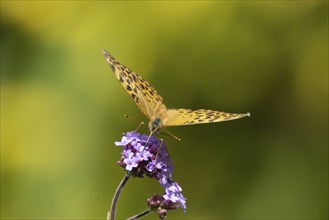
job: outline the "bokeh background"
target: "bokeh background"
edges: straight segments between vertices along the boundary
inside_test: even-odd
[[[105,219],[114,191],[125,173],[116,164],[120,157],[120,150],[112,143],[121,139],[121,134],[136,128],[140,121],[148,122],[123,89],[105,62],[100,49],[107,49],[121,62],[147,79],[161,93],[168,107],[205,108],[234,112],[251,112],[252,117],[224,123],[170,128],[170,131],[181,138],[181,143],[164,136],[175,167],[174,178],[182,187],[188,208],[186,214],[181,210],[169,212],[169,219],[328,219],[328,1],[259,1],[157,2],[57,1],[1,1],[1,219]],[[146,209],[145,198],[164,191],[154,179],[130,179],[118,203],[117,218],[124,219]],[[131,115],[134,119],[124,119],[123,114]],[[152,213],[145,219],[157,219]],[[148,134],[146,127],[139,131]]]

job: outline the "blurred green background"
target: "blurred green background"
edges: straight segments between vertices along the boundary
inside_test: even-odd
[[[120,150],[112,143],[121,139],[121,134],[136,128],[140,121],[147,121],[123,89],[105,62],[101,49],[106,49],[121,62],[147,79],[161,93],[168,107],[206,108],[232,112],[251,112],[252,117],[224,123],[170,128],[171,132],[183,139],[179,142],[169,137],[164,137],[175,167],[174,178],[182,187],[187,201],[187,213],[177,210],[169,213],[169,219],[327,219],[328,212],[328,1],[256,1],[162,2],[50,1],[1,1],[1,219],[105,219],[112,196],[124,173],[116,163],[120,157]],[[117,219],[127,218],[146,208],[145,199],[156,193],[164,193],[155,179],[130,179],[118,203]],[[124,119],[124,113],[132,116],[138,120]],[[147,219],[157,219],[153,213]],[[145,126],[141,131],[148,134]]]

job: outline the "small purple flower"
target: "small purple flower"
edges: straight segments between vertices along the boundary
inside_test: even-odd
[[[121,142],[115,142],[115,145],[118,146],[123,146],[129,144],[131,141],[131,139],[126,136],[123,136]]]
[[[164,194],[163,197],[165,200],[169,200],[174,203],[178,205],[186,211],[186,207],[185,202],[186,204],[186,198],[184,198],[181,192],[182,192],[182,188],[179,186],[177,182],[171,182],[170,185],[170,187],[166,188],[165,192],[165,196]]]
[[[123,167],[133,176],[142,177],[145,175],[155,178],[159,180],[163,178],[163,176],[170,177],[173,170],[173,166],[164,142],[160,140],[153,136],[149,138],[147,135],[143,135],[133,131],[125,134],[119,142],[115,142],[115,146],[123,146],[123,152],[120,161],[118,161],[118,164]]]
[[[171,182],[170,187],[166,189],[166,193],[162,196],[158,195],[155,195],[151,197],[147,200],[147,203],[150,209],[156,212],[161,219],[165,217],[166,217],[168,211],[170,210],[174,210],[180,208],[182,208],[185,213],[186,209],[186,200],[181,193],[182,190],[180,186],[175,182]]]
[[[131,171],[133,168],[138,166],[139,159],[140,158],[131,156],[126,158],[122,161],[126,164],[126,169],[127,171]]]
[[[118,161],[118,165],[124,168],[131,176],[143,178],[146,174],[146,176],[157,179],[162,187],[166,190],[164,196],[154,196],[147,200],[150,208],[159,207],[154,209],[158,214],[160,216],[165,216],[168,210],[171,210],[179,208],[186,210],[186,200],[181,193],[182,189],[177,183],[172,181],[173,165],[168,153],[165,143],[153,136],[149,138],[149,136],[140,134],[134,131],[124,134],[120,142],[115,142],[115,146],[122,146],[123,150],[120,161]]]

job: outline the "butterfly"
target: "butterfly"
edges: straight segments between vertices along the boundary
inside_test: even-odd
[[[201,109],[197,110],[185,109],[168,109],[163,102],[163,98],[159,94],[147,81],[137,74],[118,62],[112,55],[105,50],[101,50],[108,64],[121,84],[139,108],[148,118],[150,120],[148,125],[151,135],[156,133],[167,126],[177,126],[210,123],[219,122],[238,119],[246,116],[250,116],[250,113],[229,113],[211,110]]]

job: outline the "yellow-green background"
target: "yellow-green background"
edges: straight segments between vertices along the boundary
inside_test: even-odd
[[[108,67],[101,53],[102,48],[107,49],[121,62],[147,79],[162,94],[168,107],[207,108],[233,112],[251,112],[252,117],[224,123],[170,128],[171,132],[183,139],[179,142],[164,136],[175,167],[174,178],[182,186],[188,209],[186,214],[181,210],[169,212],[169,219],[327,219],[328,213],[328,1],[210,1],[206,2],[96,1],[1,1],[1,218],[6,219],[104,219],[114,192],[124,173],[116,164],[120,157],[120,150],[112,143],[121,139],[121,133],[135,129],[140,121],[147,121],[125,92]],[[162,189],[154,179],[130,179],[118,203],[117,218],[126,218],[146,208],[145,199],[155,193],[163,193]],[[133,116],[136,120],[124,119],[124,113]],[[157,218],[153,213],[148,218]],[[141,132],[148,133],[144,127]]]

